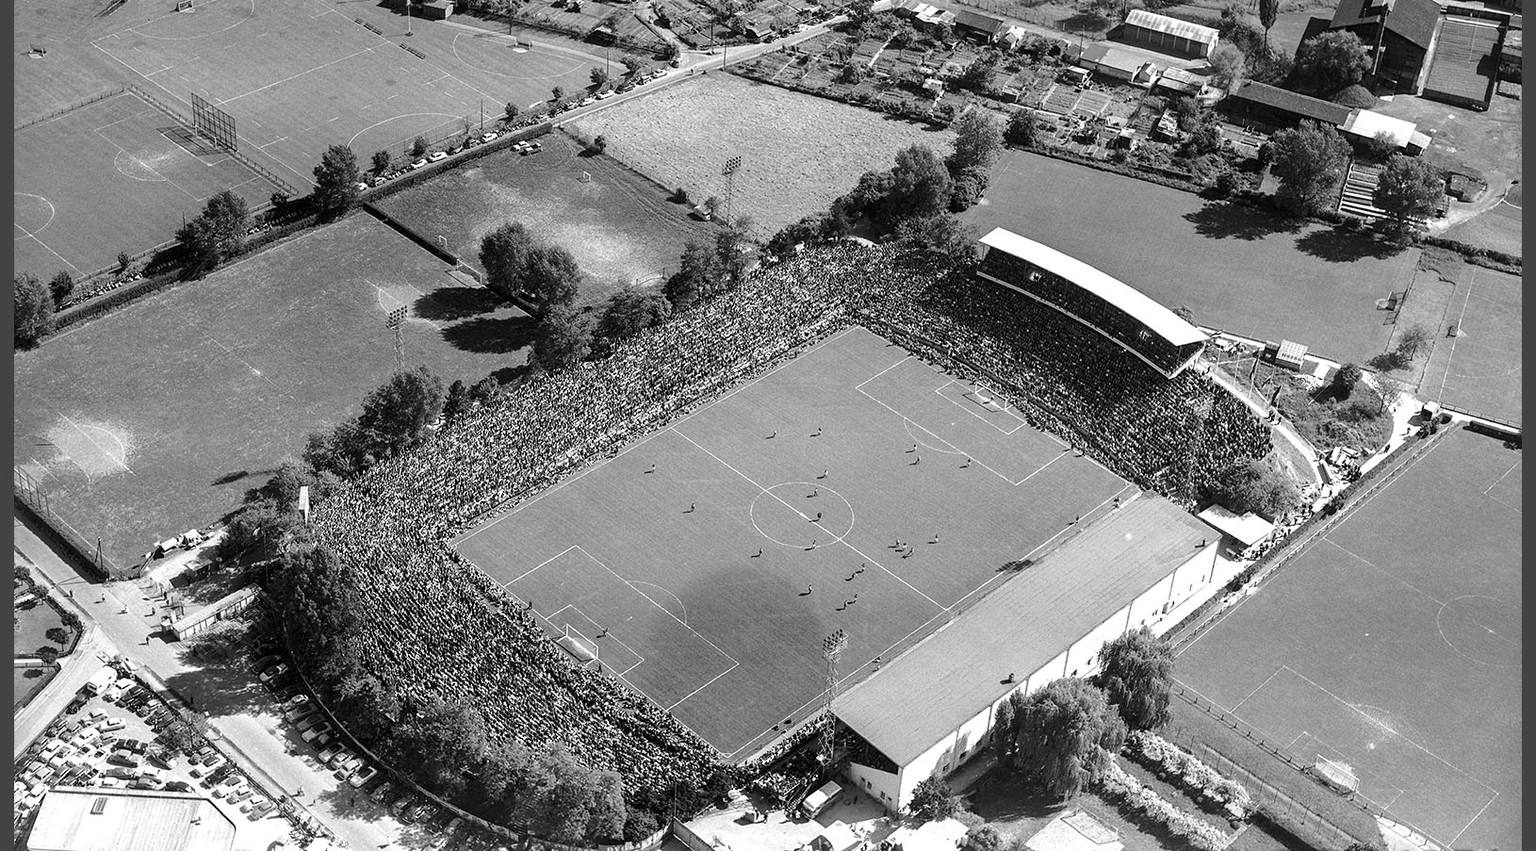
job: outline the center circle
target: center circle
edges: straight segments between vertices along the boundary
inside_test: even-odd
[[[851,531],[854,523],[854,514],[850,503],[836,490],[818,482],[795,481],[782,483],[767,488],[754,499],[750,509],[750,518],[757,531],[767,539],[783,546],[804,549],[838,543]]]
[[[1476,662],[1493,667],[1518,667],[1522,662],[1520,614],[1516,606],[1485,596],[1470,595],[1456,598],[1442,606],[1436,615],[1437,625],[1443,639],[1458,653]]]

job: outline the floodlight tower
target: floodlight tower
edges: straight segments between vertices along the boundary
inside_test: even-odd
[[[403,370],[403,335],[402,328],[407,312],[407,308],[401,307],[391,311],[386,320],[386,327],[392,330],[394,336],[395,352],[397,364],[397,371]]]
[[[823,656],[826,663],[826,693],[824,711],[827,721],[827,726],[823,731],[819,757],[825,770],[830,768],[835,755],[835,731],[836,725],[832,710],[838,684],[837,665],[848,643],[848,636],[845,630],[840,628],[824,638],[822,646]]]
[[[727,179],[727,224],[734,222],[732,205],[733,193],[734,173],[742,166],[742,158],[738,156],[732,156],[725,162],[722,173]]]

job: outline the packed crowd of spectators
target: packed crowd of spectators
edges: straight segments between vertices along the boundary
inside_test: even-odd
[[[449,539],[684,415],[836,330],[859,321],[949,368],[981,369],[1037,424],[1091,451],[1119,474],[1146,483],[1186,456],[1197,425],[1191,400],[1213,396],[1200,463],[1214,471],[1270,451],[1268,429],[1203,376],[1187,370],[1172,382],[1106,339],[1032,299],[975,278],[945,258],[841,242],[810,249],[796,259],[756,271],[744,284],[617,345],[605,359],[537,378],[455,418],[416,450],[386,461],[336,488],[315,512],[316,536],[359,576],[355,609],[375,674],[404,697],[423,703],[461,703],[479,708],[493,737],[514,736],[531,746],[561,741],[590,768],[620,772],[628,793],[661,789],[680,779],[703,789],[717,770],[720,754],[660,708],[599,672],[573,663],[558,650],[529,611],[453,550]]]

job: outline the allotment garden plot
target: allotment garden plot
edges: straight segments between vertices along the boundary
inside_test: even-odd
[[[836,336],[720,400],[456,540],[456,550],[533,608],[553,636],[572,638],[604,667],[672,713],[732,759],[745,758],[775,735],[770,728],[814,714],[824,678],[820,640],[838,628],[850,634],[842,672],[848,684],[857,681],[990,588],[1014,575],[1003,566],[1050,548],[1134,488],[995,403],[987,391],[949,377],[861,327]],[[897,539],[911,545],[911,556],[895,549]]]

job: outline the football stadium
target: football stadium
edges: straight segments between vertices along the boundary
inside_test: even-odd
[[[324,567],[360,613],[353,626],[379,679],[407,685],[411,702],[474,706],[492,734],[531,743],[561,742],[591,767],[620,772],[632,802],[682,781],[700,789],[726,775],[794,805],[831,774],[817,752],[835,742],[834,761],[893,812],[905,806],[919,780],[960,767],[986,740],[993,710],[1012,693],[1092,672],[1102,643],[1141,625],[1162,631],[1212,593],[1222,533],[1190,514],[1197,493],[1222,472],[1272,453],[1271,432],[1250,404],[1213,381],[1201,331],[1129,286],[1040,244],[998,228],[980,241],[978,264],[847,241],[814,248],[752,274],[744,284],[622,344],[604,361],[533,379],[517,393],[451,422],[421,449],[380,464],[330,495],[315,513],[316,540],[336,555]]]

